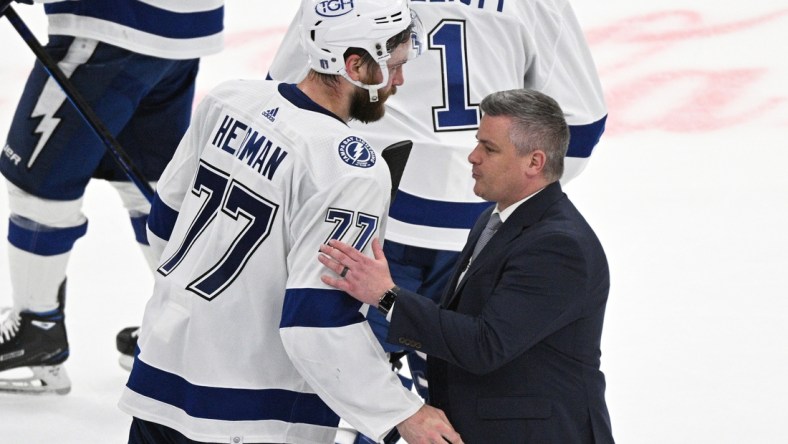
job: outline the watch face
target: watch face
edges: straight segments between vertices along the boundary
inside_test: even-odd
[[[393,305],[396,299],[399,288],[396,286],[391,289],[387,291],[380,299],[378,303],[378,310],[385,314],[389,312]]]

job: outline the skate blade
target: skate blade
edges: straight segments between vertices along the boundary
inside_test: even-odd
[[[40,366],[28,367],[33,372],[32,376],[7,378],[0,378],[0,394],[44,395],[49,394],[65,395],[69,393],[71,389],[71,382],[64,367],[60,365],[53,366]]]

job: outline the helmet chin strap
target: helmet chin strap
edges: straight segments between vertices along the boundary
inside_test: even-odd
[[[379,84],[373,85],[366,84],[354,79],[350,78],[345,69],[343,68],[340,73],[344,78],[354,85],[368,90],[371,104],[379,100],[378,90],[387,85],[389,80],[389,72],[385,61],[382,62],[378,63],[383,74],[383,79]]]
[[[370,102],[373,103],[378,102],[379,99],[378,94],[378,89],[376,88],[367,88],[369,93]]]

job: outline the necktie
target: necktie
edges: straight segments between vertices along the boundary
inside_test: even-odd
[[[487,224],[479,238],[473,252],[471,258],[474,259],[478,256],[479,253],[489,241],[498,229],[502,223],[499,213],[493,213],[487,223]]]
[[[474,250],[470,260],[475,260],[479,253],[484,247],[499,228],[502,223],[499,213],[493,213],[487,223],[474,248]],[[457,287],[462,282],[466,272],[470,266],[470,261],[460,275],[457,282]]]

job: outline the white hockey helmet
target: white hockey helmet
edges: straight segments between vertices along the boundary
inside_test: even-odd
[[[393,48],[387,48],[386,44],[389,39],[410,27],[412,41],[409,60],[420,54],[423,40],[423,27],[415,12],[410,9],[407,0],[303,0],[301,7],[301,30],[302,42],[309,56],[309,67],[317,72],[342,76],[355,85],[370,90],[370,101],[377,101],[377,90],[388,85],[389,75],[386,63]],[[376,85],[367,85],[349,78],[345,70],[344,54],[350,48],[360,48],[366,50],[380,66],[383,74],[383,81]]]

